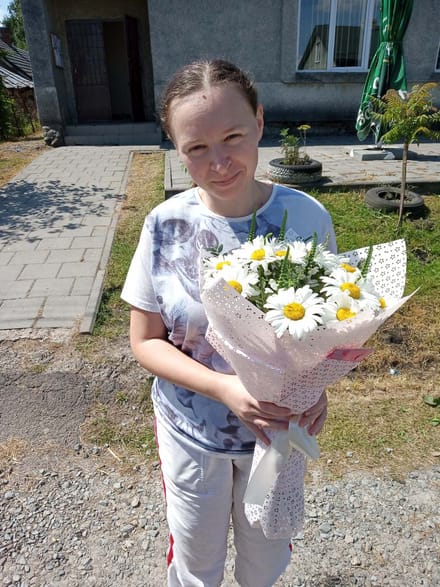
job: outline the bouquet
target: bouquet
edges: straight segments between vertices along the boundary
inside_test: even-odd
[[[231,366],[250,394],[260,401],[269,401],[301,414],[316,403],[327,386],[344,376],[372,351],[361,347],[387,318],[391,316],[410,296],[403,297],[406,271],[406,248],[403,239],[337,255],[327,250],[324,244],[318,244],[316,236],[309,242],[298,241],[288,242],[284,236],[285,218],[278,237],[272,235],[255,236],[253,226],[247,242],[230,252],[210,251],[201,259],[201,297],[209,322],[207,339]],[[269,433],[272,444],[268,447],[257,439],[250,478],[244,500],[247,518],[252,525],[260,525],[268,538],[289,538],[302,527],[304,511],[303,491],[305,468],[305,457],[318,458],[319,450],[316,440],[292,421],[287,431]]]

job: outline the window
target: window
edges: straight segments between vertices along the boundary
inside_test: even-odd
[[[347,70],[352,71],[356,69],[360,71],[366,70],[373,55],[379,43],[379,22],[380,0],[301,0],[300,5],[299,32],[298,37],[299,41],[298,52],[299,57],[298,70],[305,70],[334,71]]]
[[[437,56],[436,65],[435,67],[436,71],[440,71],[440,44],[438,49]]]

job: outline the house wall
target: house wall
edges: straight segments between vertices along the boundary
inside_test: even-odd
[[[39,117],[41,124],[56,128],[62,126],[66,116],[65,101],[66,95],[63,75],[61,71],[56,68],[53,57],[50,35],[50,31],[55,32],[55,25],[51,14],[48,9],[44,0],[21,0],[21,4],[24,22],[26,38],[30,54],[37,105]]]
[[[297,121],[347,123],[353,130],[366,73],[297,72],[297,28],[299,0],[222,0],[149,0],[149,12],[156,99],[157,103],[167,81],[178,67],[194,59],[220,57],[232,60],[253,75],[265,110],[266,121]],[[439,43],[440,19],[437,0],[417,0],[414,4],[413,14],[404,41],[404,49],[407,60],[408,84],[436,78],[440,81],[440,75],[434,73],[435,61]]]
[[[23,12],[33,68],[40,82],[40,99],[38,99],[41,123],[50,125],[55,120],[62,124],[75,124],[77,120],[71,67],[67,42],[65,20],[86,19],[121,20],[126,15],[132,16],[138,19],[139,42],[142,71],[144,108],[147,119],[154,118],[154,102],[149,35],[147,0],[65,0],[61,2],[54,0],[22,0]],[[56,33],[60,39],[64,65],[62,69],[53,64],[53,57],[50,45],[50,33]],[[56,94],[58,98],[58,111],[52,105],[54,101],[47,98]]]
[[[355,73],[313,72],[296,71],[297,53],[297,28],[299,0],[176,0],[30,0],[21,0],[36,89],[36,94],[40,118],[43,124],[66,124],[75,122],[76,111],[64,23],[66,19],[121,19],[126,13],[139,19],[144,102],[147,113],[153,117],[166,83],[177,68],[194,59],[204,57],[222,57],[233,61],[253,75],[264,107],[267,121],[290,122],[332,123],[337,127],[343,123],[353,130],[366,72]],[[409,87],[416,82],[432,80],[440,82],[440,72],[434,71],[440,37],[440,13],[437,0],[416,0],[404,42]],[[56,33],[60,38],[65,68],[55,67],[49,33]],[[440,103],[440,93],[437,88],[435,101]]]

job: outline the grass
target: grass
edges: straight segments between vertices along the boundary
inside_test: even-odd
[[[9,181],[26,166],[47,149],[43,141],[41,132],[39,132],[15,140],[5,141],[0,143],[0,187]]]
[[[420,287],[418,292],[374,335],[367,345],[376,351],[352,373],[329,389],[329,418],[320,439],[324,460],[330,461],[327,471],[339,475],[355,467],[386,470],[395,475],[414,468],[439,463],[440,451],[440,428],[435,421],[440,414],[439,406],[429,406],[423,399],[427,393],[436,398],[440,396],[438,384],[440,311],[437,300],[440,294],[440,197],[427,195],[424,200],[430,212],[426,218],[415,220],[406,219],[400,231],[396,232],[397,216],[368,208],[363,204],[363,192],[349,192],[334,194],[314,194],[327,208],[333,217],[339,250],[343,251],[404,237],[407,247],[407,276],[406,295]]]
[[[329,389],[329,418],[320,439],[322,458],[309,468],[324,475],[339,476],[353,469],[367,469],[399,476],[405,471],[438,463],[440,459],[440,425],[436,425],[440,412],[437,401],[431,406],[422,399],[429,394],[435,401],[440,395],[438,383],[440,311],[437,300],[440,294],[440,197],[430,195],[424,200],[430,211],[428,218],[404,222],[401,232],[396,233],[397,216],[366,208],[361,191],[329,194],[313,193],[329,210],[333,217],[339,247],[342,251],[405,237],[408,251],[407,293],[419,287],[419,292],[392,317],[368,343],[376,351],[354,371]],[[105,282],[103,298],[94,335],[85,344],[94,352],[103,344],[111,344],[111,340],[128,332],[128,310],[119,295],[146,213],[163,199],[163,160],[160,154],[136,154],[133,159],[126,199],[123,206]],[[117,450],[150,452],[153,440],[151,429],[152,417],[148,381],[141,390],[121,391],[116,394],[113,406],[107,407],[98,404],[83,430],[89,440],[99,444],[111,444]],[[142,418],[133,415],[139,408]]]
[[[415,220],[407,220],[403,225],[400,231],[396,232],[397,220],[395,215],[367,208],[363,203],[363,193],[348,192],[341,194],[328,194],[324,195],[314,194],[326,207],[332,215],[338,242],[338,248],[343,251],[400,238],[406,239],[408,251],[407,292],[412,291],[418,287],[423,286],[419,295],[431,297],[433,293],[440,290],[440,225],[438,221],[440,217],[440,199],[436,196],[425,196],[425,202],[430,212],[428,217]]]
[[[121,405],[117,400],[112,405],[106,405],[99,403],[94,406],[93,413],[81,427],[81,433],[89,443],[100,446],[113,446],[124,456],[130,453],[150,454],[154,446],[154,434],[151,424],[151,413],[148,411],[138,410],[135,417],[131,406],[137,404],[136,400],[132,403],[128,397],[127,402]]]
[[[10,467],[20,461],[28,452],[28,445],[25,440],[17,438],[10,438],[0,444],[0,473],[7,475]]]
[[[133,157],[126,197],[121,209],[121,213],[105,278],[102,302],[98,314],[94,334],[98,336],[115,336],[127,333],[127,327],[129,312],[127,304],[120,300],[120,294],[130,262],[136,248],[144,220],[149,211],[162,201],[164,196],[163,183],[163,174],[164,164],[163,155],[154,153],[144,154],[135,153]]]
[[[99,351],[104,346],[121,337],[127,338],[129,326],[129,306],[119,298],[130,262],[136,248],[145,217],[149,211],[162,201],[164,197],[163,183],[164,167],[164,159],[162,153],[135,153],[132,159],[125,200],[122,206],[119,220],[105,277],[102,299],[98,313],[93,336],[77,338],[77,348],[95,361],[105,360]],[[109,405],[102,404],[98,397],[93,408],[80,430],[85,441],[97,445],[106,445],[124,460],[134,454],[145,456],[155,455],[152,425],[153,418],[150,394],[152,379],[147,376],[138,389],[120,390],[115,393],[114,401]]]

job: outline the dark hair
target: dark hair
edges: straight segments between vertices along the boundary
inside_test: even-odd
[[[211,60],[198,60],[184,66],[175,73],[171,79],[163,95],[160,112],[160,117],[163,128],[166,133],[171,137],[170,126],[170,108],[171,104],[174,99],[183,98],[201,90],[210,87],[231,84],[236,84],[251,107],[254,113],[257,114],[258,102],[257,93],[253,83],[247,74],[233,64],[225,60],[219,59]]]

